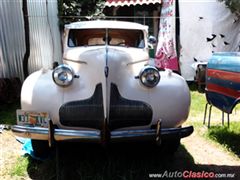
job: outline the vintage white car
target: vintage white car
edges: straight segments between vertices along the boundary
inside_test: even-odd
[[[169,150],[174,152],[180,144],[180,139],[190,135],[193,131],[193,126],[181,127],[188,117],[190,106],[190,95],[188,86],[184,79],[179,75],[174,73],[170,70],[159,70],[155,68],[149,57],[148,27],[140,24],[128,22],[100,20],[95,21],[87,21],[72,23],[65,26],[64,39],[64,45],[63,64],[58,65],[51,70],[42,69],[30,75],[25,81],[22,88],[21,97],[21,110],[17,110],[17,125],[12,126],[12,131],[18,136],[32,139],[33,150],[40,155],[44,153],[54,142],[63,141],[81,141],[105,143],[109,142],[147,140],[163,144],[171,149]]]

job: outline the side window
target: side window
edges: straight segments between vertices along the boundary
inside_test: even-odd
[[[74,34],[72,30],[69,32],[68,45],[69,47],[73,47],[77,46],[77,42],[75,41],[78,39],[74,38]]]

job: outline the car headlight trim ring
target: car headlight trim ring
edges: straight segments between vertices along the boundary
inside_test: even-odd
[[[63,64],[58,66],[53,70],[52,75],[53,81],[58,85],[64,87],[71,85],[72,82],[74,77],[73,69],[68,65]]]
[[[142,84],[147,87],[150,88],[152,88],[156,86],[159,82],[161,77],[159,72],[157,68],[147,65],[149,66],[145,66],[140,72],[139,77],[141,84]]]

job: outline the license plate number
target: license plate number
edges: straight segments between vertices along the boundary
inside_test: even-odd
[[[48,122],[50,119],[49,114],[46,112],[37,112],[29,111],[17,110],[17,124],[20,125],[30,125],[42,127],[46,127],[48,126]]]

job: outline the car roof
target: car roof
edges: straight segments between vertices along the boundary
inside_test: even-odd
[[[104,20],[95,20],[93,21],[81,21],[72,23],[65,25],[65,28],[68,29],[94,29],[98,28],[105,29],[130,29],[139,30],[143,30],[147,31],[148,30],[148,26],[143,25],[138,23],[122,21]]]

